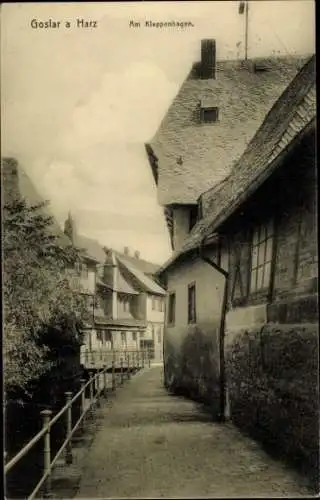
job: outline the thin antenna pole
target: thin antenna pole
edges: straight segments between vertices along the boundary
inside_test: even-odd
[[[245,60],[247,60],[248,56],[248,23],[249,5],[249,1],[247,0],[245,3]]]

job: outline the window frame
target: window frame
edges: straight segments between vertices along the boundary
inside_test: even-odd
[[[83,262],[81,262],[81,278],[84,279],[88,279],[88,267],[87,263]]]
[[[176,303],[176,292],[169,292],[168,295],[168,307],[167,322],[168,326],[174,326],[175,324]]]
[[[188,285],[188,324],[192,324],[196,323],[197,319],[196,308],[196,282],[194,281]]]
[[[275,238],[276,234],[275,221],[273,217],[254,226],[251,233],[250,252],[249,285],[249,295],[252,296],[262,293],[270,294],[274,264]],[[269,267],[267,280],[265,279],[267,267],[268,269]],[[253,286],[253,273],[255,273],[255,277],[254,288]],[[262,271],[262,276],[258,273]]]
[[[127,343],[126,332],[121,332],[121,345],[123,346],[127,346]]]
[[[200,110],[200,122],[203,124],[215,123],[218,122],[219,118],[219,108],[216,106],[210,106],[206,107],[201,107]],[[215,114],[215,119],[211,120],[206,120],[205,117],[206,113],[211,113],[209,112],[214,112]]]

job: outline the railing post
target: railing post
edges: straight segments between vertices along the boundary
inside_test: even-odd
[[[103,367],[103,375],[104,397],[107,398],[107,367],[106,363]]]
[[[81,389],[81,416],[84,414],[85,410],[85,391],[84,386],[85,388],[86,380],[84,379],[80,379]],[[81,426],[83,430],[84,428],[84,416],[81,423]]]
[[[130,353],[127,353],[127,379],[130,379]]]
[[[51,453],[50,432],[50,428],[49,426],[46,433],[44,436],[44,440],[43,463],[43,469],[44,474],[49,473],[47,480],[45,481],[44,492],[43,496],[46,498],[50,496],[51,492],[51,475],[50,471],[51,463]],[[47,409],[42,411],[41,412],[43,423],[43,428],[47,428],[49,425],[52,413],[52,411]]]
[[[115,362],[116,361],[112,360],[112,391],[115,391],[116,387],[115,372]]]
[[[139,371],[140,367],[140,353],[141,352],[137,351],[137,368]]]
[[[66,450],[66,454],[65,458],[66,460],[66,464],[68,465],[72,464],[73,459],[72,454],[72,445],[70,437],[72,430],[72,405],[70,404],[72,399],[72,392],[68,391],[65,394],[66,400],[66,404],[69,404],[69,408],[68,406],[66,414],[67,419],[66,422],[67,426],[66,437],[67,441]]]
[[[89,372],[90,381],[89,385],[90,403],[90,410],[92,409],[94,397],[93,384],[94,380],[93,382],[92,372]]]
[[[98,370],[96,375],[97,387],[97,407],[100,407],[100,371]]]
[[[120,380],[121,386],[124,382],[123,366],[123,358],[121,358],[120,361]]]
[[[150,369],[151,363],[151,352],[149,349],[148,354],[148,365]]]
[[[142,353],[142,368],[144,368],[144,361],[145,355],[145,351],[143,348]]]

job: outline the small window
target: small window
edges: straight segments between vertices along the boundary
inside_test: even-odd
[[[270,284],[271,276],[272,257],[273,249],[273,223],[272,221],[267,224],[263,224],[254,229],[252,240],[251,261],[251,268],[250,291],[255,292],[262,290],[268,290]]]
[[[195,283],[193,283],[188,286],[188,323],[195,323],[196,321],[196,288]]]
[[[175,316],[176,298],[175,293],[170,293],[168,297],[168,324],[169,324],[173,325],[175,322]]]
[[[132,341],[135,342],[137,341],[137,333],[136,332],[132,332]]]
[[[124,347],[126,344],[126,334],[125,332],[121,332],[121,342]]]
[[[214,123],[214,122],[218,121],[218,107],[208,107],[204,108],[202,107],[200,111],[200,117],[201,123]]]

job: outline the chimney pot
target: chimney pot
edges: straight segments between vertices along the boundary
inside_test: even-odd
[[[215,79],[216,65],[216,43],[215,39],[205,39],[201,41],[201,79]]]
[[[124,255],[129,256],[129,247],[124,247]]]
[[[135,251],[134,255],[136,259],[139,259],[140,257],[140,252],[139,251]]]

